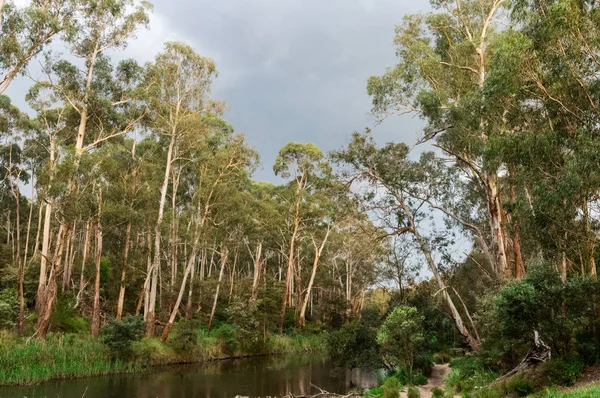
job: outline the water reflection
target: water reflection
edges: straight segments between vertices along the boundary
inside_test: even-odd
[[[311,383],[331,392],[344,393],[358,387],[372,387],[376,381],[372,371],[356,369],[337,369],[327,360],[312,357],[258,357],[245,359],[218,361],[203,364],[176,366],[139,374],[119,375],[82,379],[49,382],[37,386],[0,388],[0,397],[55,398],[102,398],[106,397],[133,398],[186,398],[193,397],[210,398],[233,397],[237,395],[262,396],[276,396],[281,397],[287,394],[303,395],[315,392]]]

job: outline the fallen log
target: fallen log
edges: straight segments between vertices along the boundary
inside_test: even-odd
[[[551,358],[551,350],[549,346],[542,341],[537,330],[534,330],[534,346],[529,351],[519,365],[509,372],[497,379],[493,384],[495,384],[533,367],[542,362],[545,362]]]

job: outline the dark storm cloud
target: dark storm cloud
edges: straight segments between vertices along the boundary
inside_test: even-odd
[[[350,132],[373,125],[368,113],[370,104],[366,91],[366,81],[370,75],[379,74],[394,63],[393,39],[395,26],[405,14],[427,9],[428,1],[382,0],[215,0],[185,1],[155,1],[155,13],[165,25],[163,29],[190,43],[203,55],[213,57],[217,62],[221,74],[215,85],[214,96],[227,101],[231,107],[226,117],[238,130],[245,133],[250,143],[259,150],[264,168],[256,173],[256,178],[273,180],[271,167],[280,147],[289,141],[314,142],[325,151],[342,146],[348,139]],[[408,117],[387,122],[376,128],[375,135],[382,140],[402,140],[412,143],[420,125],[419,121]]]

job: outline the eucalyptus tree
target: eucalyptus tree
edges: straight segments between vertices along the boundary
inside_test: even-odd
[[[488,161],[488,143],[496,136],[506,133],[502,118],[492,119],[482,107],[487,101],[484,87],[488,78],[487,69],[495,50],[498,34],[495,27],[507,17],[506,0],[459,0],[455,2],[445,1],[431,2],[436,12],[428,14],[408,15],[396,30],[395,44],[398,64],[379,77],[371,77],[368,83],[368,91],[373,100],[373,112],[381,120],[392,115],[412,113],[426,120],[427,126],[423,141],[437,139],[436,145],[453,158],[466,177],[477,183],[481,188],[486,209],[490,240],[489,245],[494,254],[494,270],[502,277],[511,276],[506,251],[507,238],[505,231],[500,182],[500,164]],[[510,103],[488,103],[498,109],[495,115],[510,106]]]
[[[342,174],[355,187],[357,199],[364,207],[365,211],[372,213],[383,236],[389,236],[410,234],[420,249],[439,288],[439,292],[442,296],[458,331],[474,351],[479,351],[481,344],[474,325],[471,321],[472,332],[464,321],[461,314],[456,307],[434,256],[431,239],[422,234],[423,222],[427,220],[428,213],[423,199],[421,199],[423,182],[426,178],[419,162],[408,160],[409,148],[403,143],[389,143],[382,147],[377,147],[370,135],[355,133],[347,148],[333,153],[333,158],[343,167]]]
[[[291,302],[294,265],[294,261],[296,254],[296,245],[300,231],[307,220],[306,210],[307,198],[321,174],[327,167],[323,154],[315,144],[290,142],[280,150],[273,167],[274,174],[291,179],[288,187],[283,193],[282,198],[288,206],[289,218],[288,222],[290,227],[288,242],[287,264],[282,301],[280,319],[280,331],[282,330],[287,305]]]
[[[1,0],[0,5],[0,95],[4,92],[18,75],[24,72],[31,61],[46,48],[55,37],[71,23],[74,2],[68,0],[54,0],[50,1],[36,0],[31,1],[26,7],[20,8],[11,1],[5,2]]]
[[[220,260],[221,266],[218,282],[208,327],[211,328],[224,268],[228,260],[231,243],[225,243],[233,237],[232,233],[238,229],[240,213],[240,196],[244,189],[250,173],[257,160],[257,155],[255,151],[248,147],[242,135],[234,134],[229,125],[218,118],[209,116],[203,119],[210,125],[206,127],[211,133],[205,138],[208,145],[200,150],[193,169],[197,176],[192,195],[193,212],[190,221],[193,231],[190,237],[192,241],[191,249],[177,298],[166,327],[163,331],[161,340],[166,341],[174,322],[184,295],[188,276],[193,277],[193,271],[196,265],[201,240],[206,237],[209,221],[225,232],[221,246]],[[189,295],[188,306],[191,306],[192,280],[189,287]]]
[[[157,56],[155,62],[149,66],[148,76],[150,121],[149,126],[156,135],[166,138],[168,144],[166,161],[154,234],[154,258],[152,264],[147,319],[147,336],[154,336],[155,320],[156,292],[158,280],[158,270],[160,266],[162,227],[168,186],[174,160],[177,156],[176,149],[179,142],[184,139],[188,142],[193,142],[195,137],[200,138],[206,134],[207,130],[202,119],[203,115],[212,112],[221,113],[222,105],[209,98],[211,84],[217,73],[215,64],[212,60],[199,55],[189,46],[183,43],[172,42],[165,44],[165,50]]]

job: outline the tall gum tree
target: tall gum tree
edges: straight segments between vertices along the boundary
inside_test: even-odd
[[[289,206],[289,220],[290,228],[288,241],[287,262],[281,308],[279,328],[282,332],[286,312],[294,276],[294,266],[296,254],[296,246],[299,234],[306,220],[303,207],[308,193],[313,187],[314,181],[324,164],[324,155],[315,144],[290,142],[281,149],[273,167],[275,174],[285,178],[290,178],[289,189],[291,195],[286,195],[286,202]]]
[[[380,148],[376,146],[370,135],[355,133],[347,148],[333,153],[333,158],[343,167],[341,175],[354,185],[357,199],[364,207],[365,211],[374,213],[384,236],[403,235],[408,234],[412,237],[424,256],[452,319],[457,330],[473,351],[479,351],[481,344],[475,325],[471,322],[471,328],[464,322],[461,314],[456,307],[443,277],[436,262],[430,241],[421,231],[424,214],[424,202],[419,197],[423,179],[421,167],[418,162],[410,161],[407,157],[410,149],[404,144],[389,143]]]
[[[428,121],[423,141],[435,139],[437,146],[464,168],[466,177],[475,180],[481,187],[486,206],[490,241],[489,245],[494,254],[494,270],[503,279],[511,276],[506,250],[507,241],[502,204],[500,181],[500,170],[497,164],[489,164],[484,157],[486,144],[491,136],[504,133],[501,129],[489,130],[487,118],[480,103],[485,102],[483,89],[487,78],[487,67],[491,53],[491,43],[496,35],[495,26],[506,17],[507,0],[460,0],[431,2],[438,12],[406,16],[402,25],[398,26],[394,42],[399,63],[381,76],[371,77],[368,83],[368,91],[373,100],[373,112],[381,121],[390,115],[414,114]]]
[[[173,164],[177,142],[187,136],[204,132],[203,128],[199,130],[202,116],[209,112],[220,111],[220,105],[209,99],[210,86],[217,73],[215,64],[211,59],[200,56],[189,46],[183,43],[171,42],[166,44],[164,51],[156,57],[155,62],[149,66],[148,83],[150,90],[149,104],[151,121],[150,128],[160,137],[164,137],[168,144],[163,183],[161,188],[158,212],[154,233],[154,256],[149,274],[150,278],[146,335],[150,337],[154,336],[156,299],[158,276],[161,254],[162,225],[167,197],[167,192]]]

